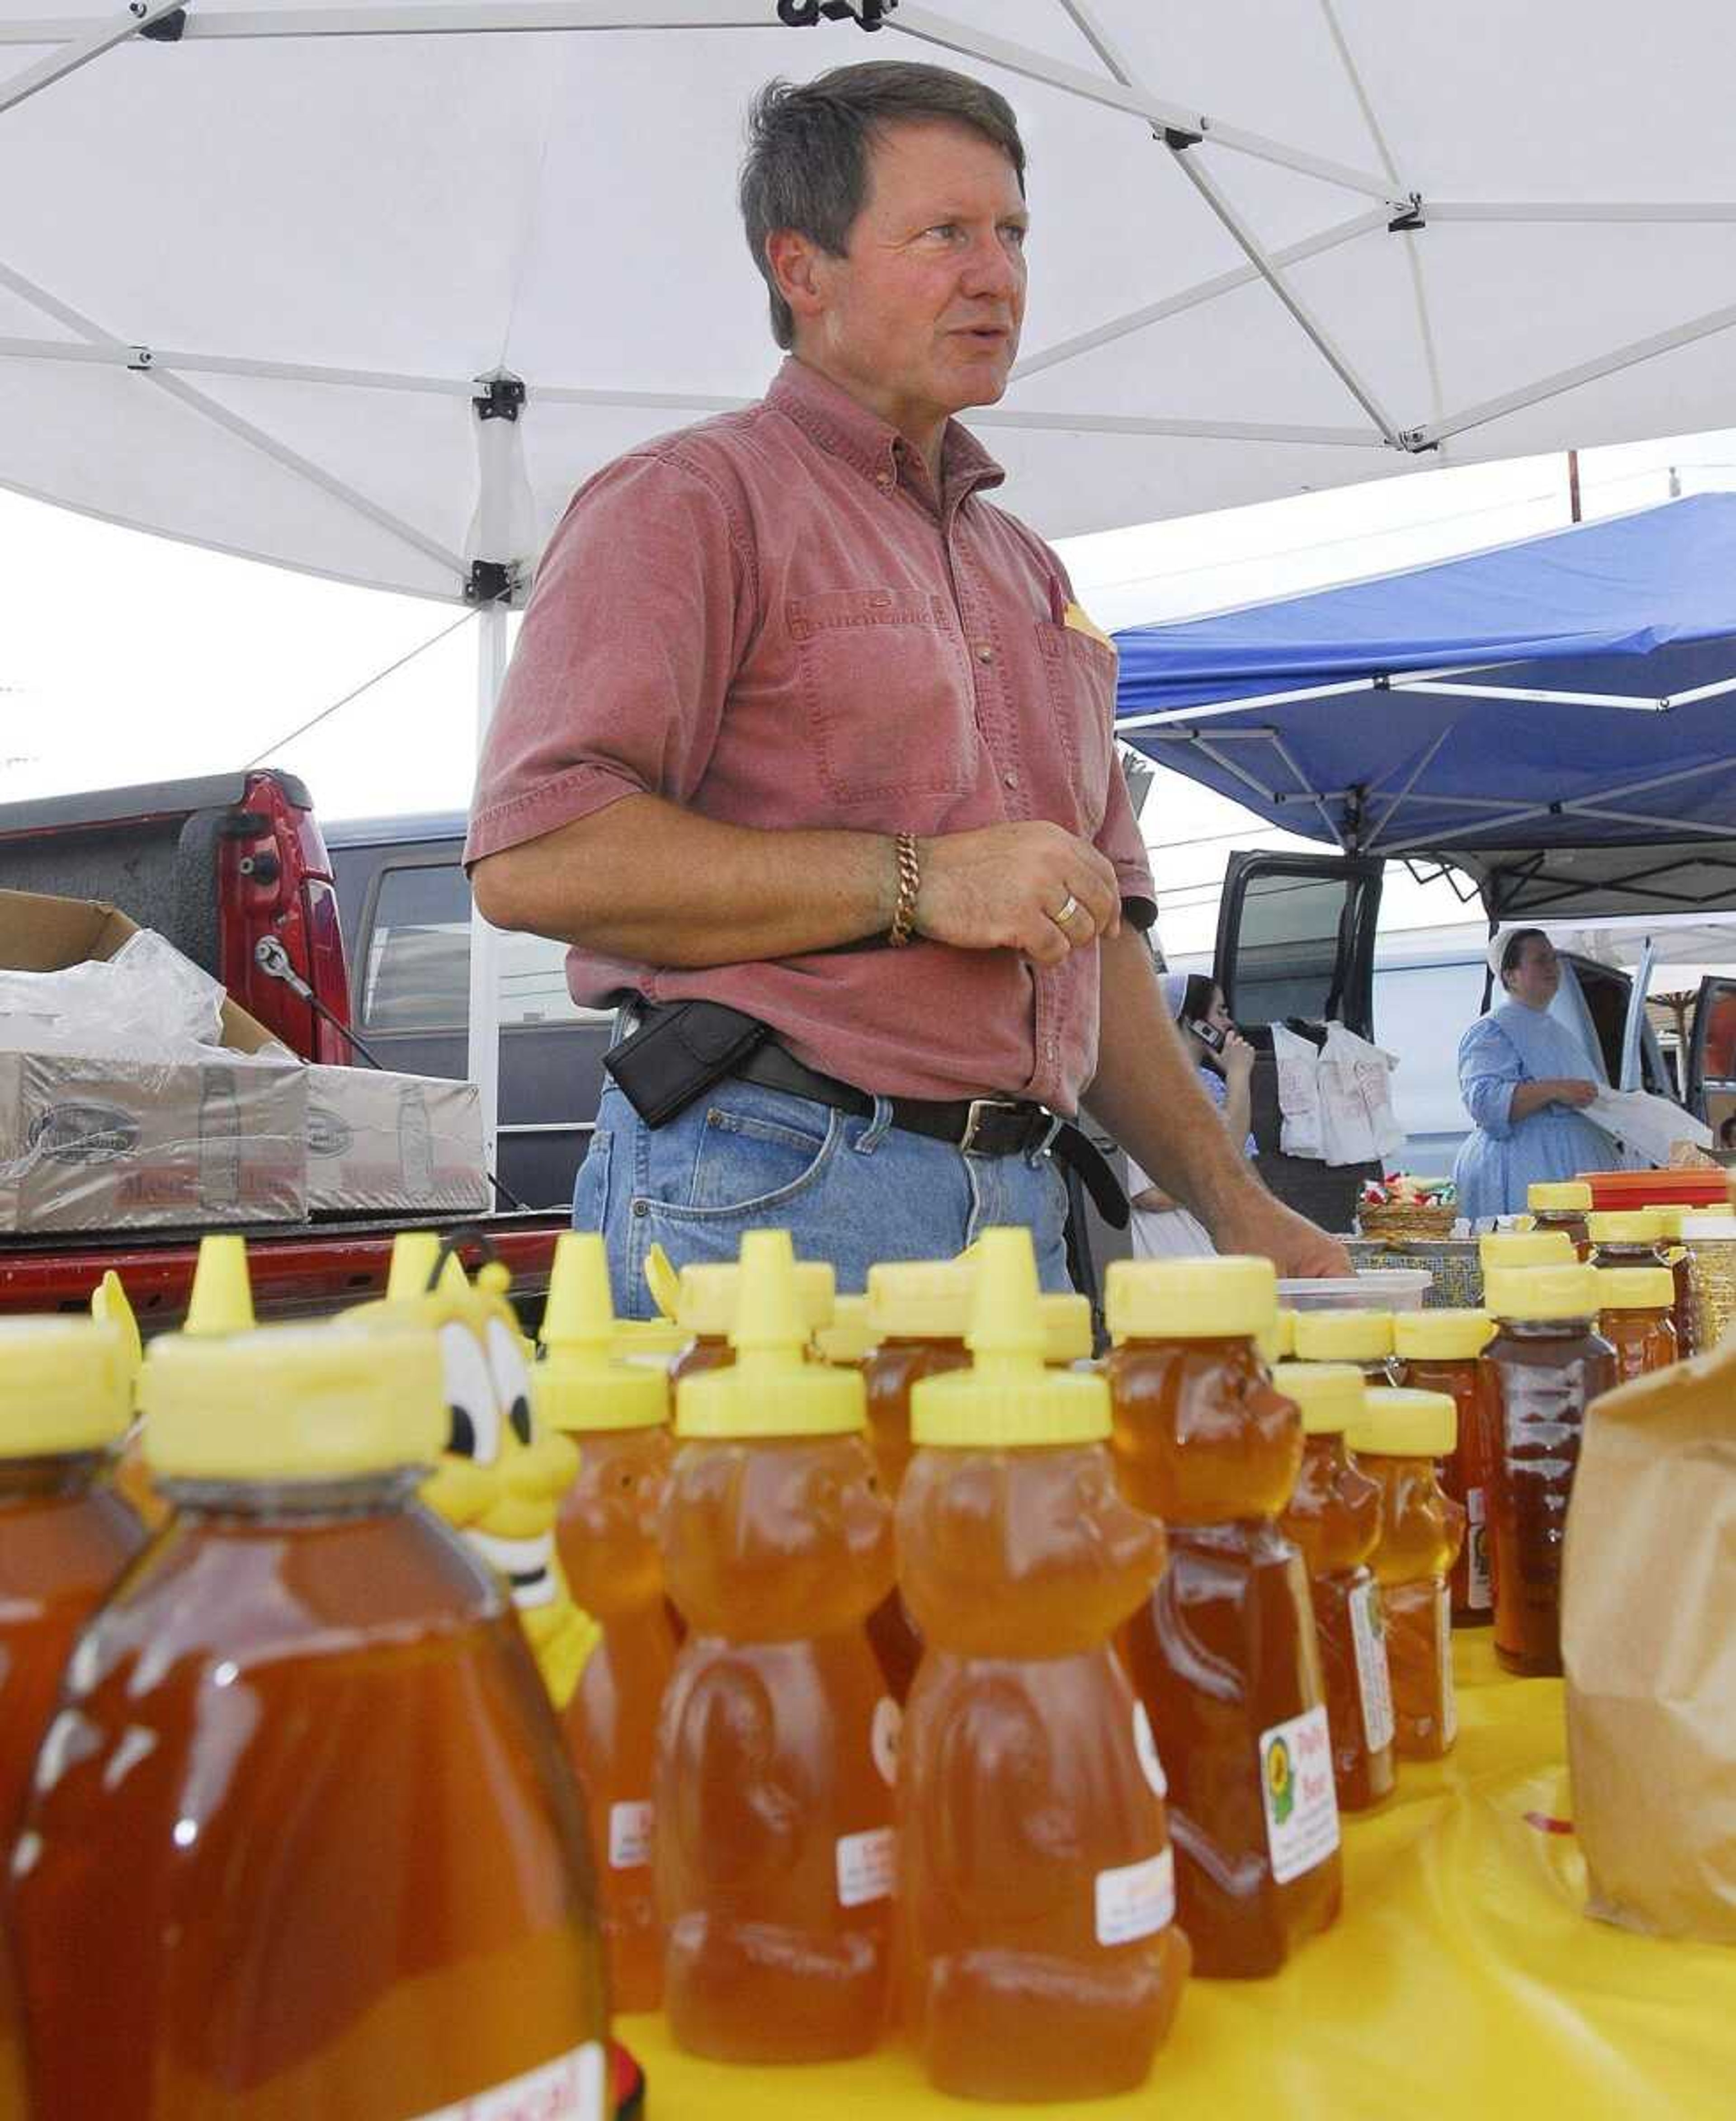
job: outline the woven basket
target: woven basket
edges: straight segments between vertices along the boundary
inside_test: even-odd
[[[1361,1205],[1358,1211],[1359,1226],[1364,1236],[1384,1239],[1438,1239],[1449,1237],[1458,1211],[1453,1205],[1390,1204]]]

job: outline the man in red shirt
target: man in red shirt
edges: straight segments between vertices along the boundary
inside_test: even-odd
[[[480,909],[495,924],[566,939],[575,997],[628,1009],[623,1026],[682,1065],[645,1079],[623,1056],[580,1177],[575,1220],[604,1232],[623,1305],[642,1309],[643,1257],[655,1239],[677,1260],[732,1256],[744,1227],[777,1223],[853,1287],[874,1259],[950,1254],[993,1221],[1030,1226],[1047,1286],[1066,1285],[1056,1134],[1082,1101],[1165,1191],[1194,1210],[1222,1250],[1265,1252],[1288,1274],[1343,1272],[1342,1250],[1267,1194],[1229,1144],[1169,1023],[1141,933],[1155,915],[1151,881],[1113,744],[1115,650],[1079,609],[1057,556],[983,496],[1004,474],[953,415],[1002,396],[1017,349],[1026,287],[1024,155],[1010,106],[984,86],[938,68],[873,63],[765,91],[755,103],[740,203],[786,361],[763,402],[633,450],[581,487],[545,553],[479,774],[466,855]]]

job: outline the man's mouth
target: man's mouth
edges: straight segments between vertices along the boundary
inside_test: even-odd
[[[464,1536],[477,1552],[508,1582],[515,1604],[522,1610],[550,1603],[555,1597],[555,1584],[551,1567],[555,1550],[553,1532],[527,1539],[507,1539],[467,1527]]]

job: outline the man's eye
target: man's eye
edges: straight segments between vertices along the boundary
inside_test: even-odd
[[[1023,251],[1028,240],[1029,229],[1021,224],[1008,224],[1003,229],[1002,233],[1015,249]]]

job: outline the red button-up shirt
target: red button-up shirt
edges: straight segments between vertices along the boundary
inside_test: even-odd
[[[946,834],[1015,820],[1049,819],[1094,842],[1116,868],[1132,917],[1151,918],[1152,880],[1113,744],[1115,651],[1067,619],[1070,586],[1059,560],[1034,534],[982,496],[1005,475],[963,427],[948,427],[938,496],[922,459],[891,427],[792,358],[760,403],[643,445],[606,468],[579,490],[544,557],[480,767],[465,857],[469,864],[643,792],[742,827]],[[691,970],[620,962],[577,948],[567,969],[575,999],[597,1006],[634,992],[656,1002],[707,996],[758,1015],[808,1065],[878,1093],[945,1099],[995,1093],[1034,1098],[1071,1114],[1095,1070],[1099,956],[1094,945],[1042,969],[1011,950],[965,950],[920,939],[908,948],[847,950]]]

